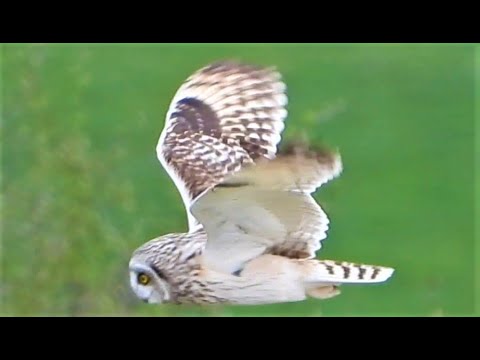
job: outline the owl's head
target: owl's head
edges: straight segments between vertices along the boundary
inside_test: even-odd
[[[148,303],[169,303],[172,299],[172,285],[169,280],[175,275],[171,272],[176,268],[172,262],[177,257],[175,253],[178,250],[176,244],[175,237],[170,235],[166,235],[151,240],[136,249],[132,255],[129,264],[129,268],[130,286],[137,297],[141,300]]]
[[[131,260],[129,265],[130,279],[130,284],[133,291],[138,298],[148,303],[165,303],[171,301],[171,288],[165,276],[160,269],[152,263],[145,261],[140,257],[138,258],[134,256]]]
[[[134,251],[129,263],[130,284],[133,291],[137,297],[145,302],[152,303],[162,303],[175,302],[178,294],[178,287],[184,280],[189,278],[190,271],[196,267],[195,255],[199,254],[206,239],[205,235],[196,236],[192,234],[169,234],[151,240]]]

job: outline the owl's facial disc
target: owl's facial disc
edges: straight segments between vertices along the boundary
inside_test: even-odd
[[[133,291],[139,299],[150,304],[156,303],[156,304],[170,301],[170,293],[168,284],[165,279],[161,278],[155,269],[145,263],[131,261],[129,268],[130,274],[130,284]]]

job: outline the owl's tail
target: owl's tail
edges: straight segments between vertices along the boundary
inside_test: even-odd
[[[344,284],[366,284],[386,282],[394,273],[394,269],[389,267],[354,263],[342,261],[324,260],[311,260],[299,260],[298,263],[304,276],[304,281],[308,291],[309,295],[318,298],[328,298],[336,295],[340,293],[338,286]]]

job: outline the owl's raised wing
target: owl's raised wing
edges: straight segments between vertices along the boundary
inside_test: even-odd
[[[336,153],[325,151],[303,151],[278,155],[274,160],[261,161],[246,167],[205,192],[195,200],[191,209],[192,213],[203,225],[208,237],[203,257],[209,268],[231,273],[240,270],[246,262],[262,254],[270,253],[295,258],[310,258],[315,256],[315,252],[320,249],[322,240],[326,238],[329,221],[328,217],[311,195],[318,187],[342,173],[341,157]]]
[[[199,228],[198,222],[189,211],[192,200],[205,190],[222,181],[225,176],[238,170],[246,163],[251,163],[260,158],[271,159],[275,157],[287,114],[285,107],[287,103],[286,88],[279,73],[272,68],[263,68],[231,61],[222,61],[207,66],[192,74],[177,91],[172,101],[166,117],[166,121],[156,148],[158,159],[174,182],[183,200],[188,216],[190,232]]]

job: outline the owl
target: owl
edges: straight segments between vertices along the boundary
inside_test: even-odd
[[[134,251],[129,263],[130,286],[137,297],[148,303],[257,305],[301,301],[309,298],[326,299],[338,295],[342,284],[366,284],[384,282],[393,274],[394,268],[341,261],[316,259],[316,254],[327,235],[330,219],[311,195],[319,188],[342,173],[342,161],[339,153],[302,144],[290,144],[278,151],[287,116],[286,87],[279,72],[274,68],[227,60],[212,63],[198,70],[188,77],[177,91],[169,107],[156,149],[158,159],[175,184],[184,204],[188,223],[188,231],[164,235],[146,242]]]

